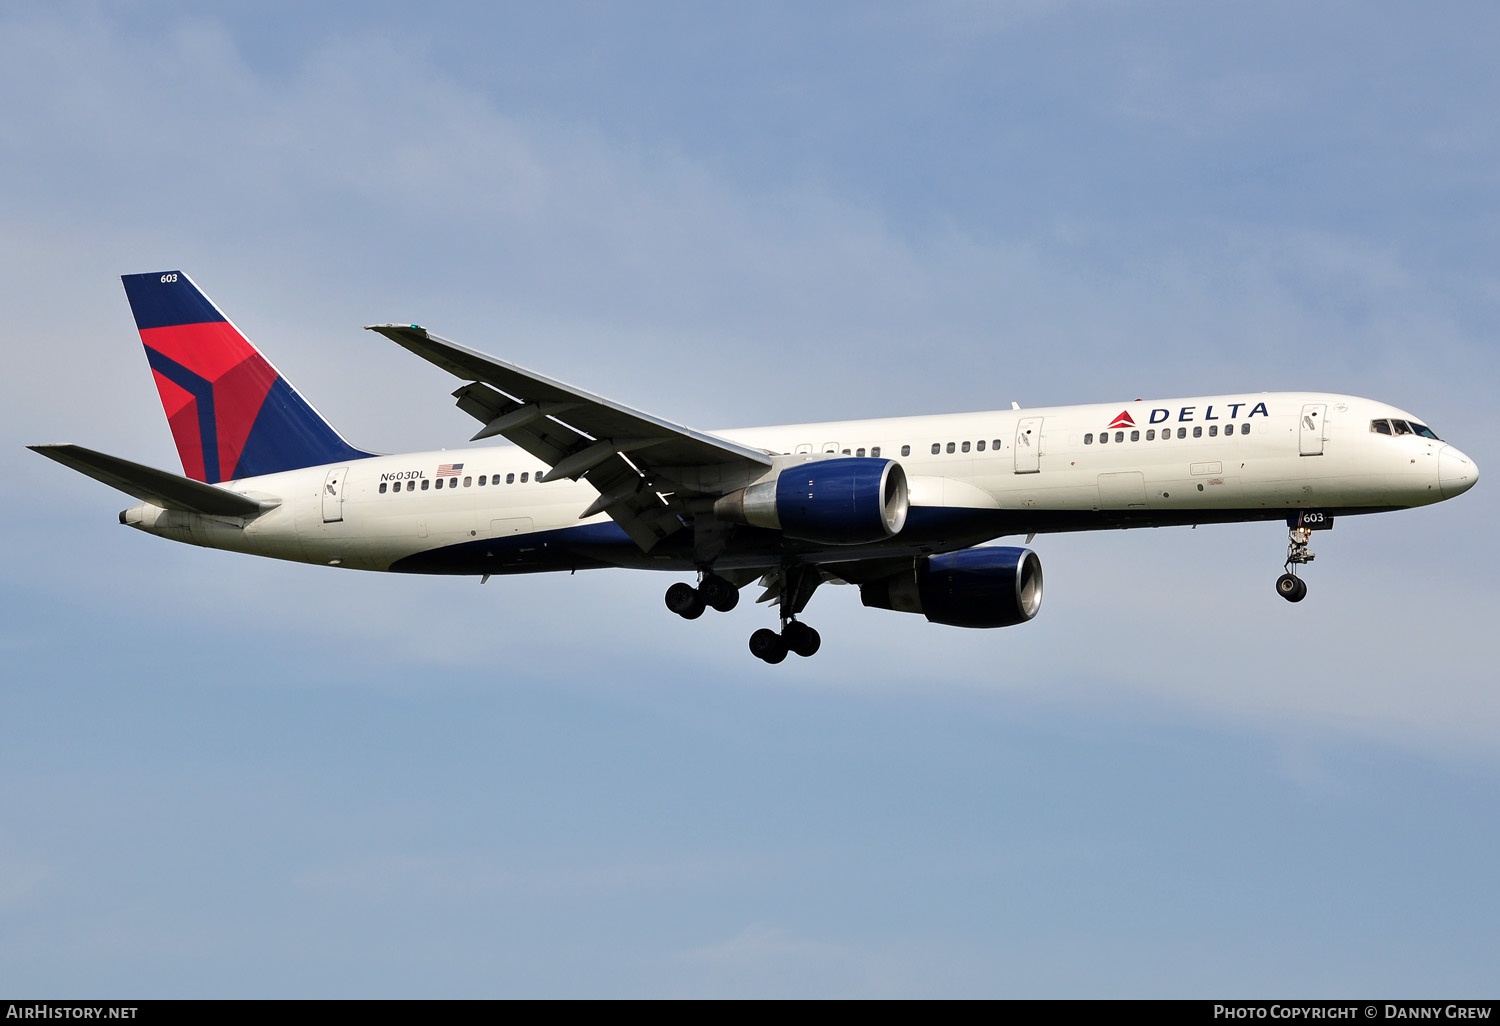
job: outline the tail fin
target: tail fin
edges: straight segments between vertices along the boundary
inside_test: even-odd
[[[299,394],[183,272],[175,271],[121,276],[186,475],[197,480],[211,483],[363,458],[372,455],[353,448]]]

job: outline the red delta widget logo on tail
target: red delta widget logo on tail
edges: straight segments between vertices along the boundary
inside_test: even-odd
[[[215,483],[295,469],[314,463],[331,463],[370,456],[346,443],[181,271],[123,276],[124,285],[186,476],[199,481]]]

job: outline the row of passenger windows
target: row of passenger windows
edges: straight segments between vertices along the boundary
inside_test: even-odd
[[[958,451],[965,453],[971,451],[971,441],[965,441],[958,443],[949,441],[945,446],[941,443],[933,443],[931,447],[931,454],[937,455],[944,451],[950,455]],[[973,443],[973,448],[980,453],[986,451],[987,443],[984,439]],[[1000,439],[995,439],[992,444],[995,451],[999,451],[1002,446]],[[903,455],[907,454],[904,447]]]
[[[931,444],[931,455],[977,452],[985,452],[988,446],[998,453],[1002,448],[1002,440],[987,441],[982,439],[975,442],[968,441]],[[1396,434],[1414,433],[1434,439],[1438,437],[1424,426],[1400,421],[1372,421],[1372,431],[1390,435],[1392,424],[1397,425]],[[860,457],[867,456],[867,448],[841,449],[841,455]],[[1204,434],[1203,425],[1197,425],[1192,428],[1192,437],[1201,438]],[[1208,425],[1208,437],[1218,437],[1220,425]],[[868,456],[876,458],[881,456],[881,446],[868,448]],[[1141,440],[1141,430],[1131,430],[1128,435],[1131,442]],[[1147,429],[1144,436],[1147,441],[1157,440],[1156,429]],[[1125,441],[1126,431],[1115,431],[1113,441],[1117,443]],[[1108,432],[1101,432],[1098,437],[1099,444],[1107,444],[1111,440]],[[1178,427],[1175,436],[1181,440],[1187,437],[1187,427]],[[1094,433],[1084,434],[1084,445],[1094,445]],[[405,491],[416,491],[417,481],[405,481]],[[1242,422],[1239,431],[1241,435],[1250,433],[1250,423]],[[1224,436],[1235,434],[1234,424],[1224,425]],[[911,456],[911,445],[901,446],[901,457]],[[460,487],[458,478],[448,478],[447,488]],[[505,484],[516,483],[517,474],[505,474]],[[519,476],[520,483],[527,483],[531,472],[522,472]],[[470,487],[474,482],[473,477],[463,477],[463,487]],[[1162,429],[1161,438],[1165,440],[1172,437],[1172,430]],[[479,475],[477,484],[484,487],[487,482],[487,475]],[[399,492],[403,489],[400,481],[390,487],[391,492]],[[490,476],[490,483],[500,485],[500,474]],[[436,488],[443,489],[445,479],[440,478],[435,481]],[[429,489],[429,480],[421,479],[421,490]],[[382,483],[379,488],[381,494],[388,492],[387,483]],[[537,472],[534,481],[541,482],[541,472]]]
[[[1398,419],[1378,419],[1371,422],[1372,432],[1388,435],[1400,435],[1413,434],[1434,440],[1440,440],[1436,434],[1429,428],[1421,424]]]
[[[1192,428],[1192,437],[1199,438],[1204,437],[1204,429],[1201,424]],[[1219,425],[1208,425],[1207,437],[1217,437],[1219,433]],[[1188,428],[1179,426],[1176,430],[1176,438],[1181,439],[1188,437]],[[1111,440],[1109,432],[1101,432],[1098,437],[1099,444],[1108,444]],[[1131,430],[1128,439],[1133,442],[1141,440],[1141,430]],[[1115,431],[1113,441],[1117,443],[1125,441],[1126,431]],[[1150,441],[1156,440],[1157,434],[1156,429],[1146,429],[1145,440]],[[1242,422],[1239,429],[1240,435],[1249,434],[1251,426],[1249,422]],[[1234,424],[1224,425],[1223,432],[1226,437],[1235,434]],[[1162,429],[1160,438],[1164,440],[1172,438],[1172,429]],[[1094,444],[1094,435],[1089,433],[1084,435],[1084,445]]]
[[[985,453],[987,446],[992,445],[994,450],[998,452],[1002,447],[1001,441],[997,439],[990,443],[985,440],[941,443],[935,441],[931,446],[931,454],[938,455],[944,452],[951,454],[957,452],[967,453],[972,450]],[[861,457],[866,456],[866,448],[846,449],[841,450],[841,455]],[[868,450],[869,457],[881,457],[881,446],[874,446]],[[902,445],[900,455],[908,458],[911,454],[911,445]],[[825,452],[832,452],[832,449],[825,449]]]
[[[440,490],[445,487],[452,489],[460,487],[460,479],[455,478],[438,478],[434,483],[428,479],[420,479],[420,490],[428,490],[431,484]],[[477,485],[482,487],[488,484],[498,485],[502,484],[500,474],[493,475],[480,475],[477,480]],[[379,485],[379,494],[402,492],[402,482],[387,483],[383,482]],[[530,472],[520,472],[519,483],[528,483],[529,479],[541,484],[542,472],[538,471],[533,479]],[[408,480],[404,482],[406,492],[417,490],[418,480]],[[462,487],[472,487],[475,483],[473,476],[467,476],[462,479]],[[516,473],[507,473],[503,482],[509,484],[517,483]]]

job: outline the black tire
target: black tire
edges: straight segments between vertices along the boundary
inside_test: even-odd
[[[1279,595],[1291,603],[1299,601],[1306,595],[1306,586],[1299,578],[1290,573],[1285,573],[1277,579],[1276,588]]]
[[[815,654],[819,650],[821,643],[820,634],[813,628],[799,621],[790,621],[781,635],[790,651],[802,657],[809,657]]]
[[[714,574],[705,578],[699,589],[706,603],[717,611],[727,613],[736,607],[740,599],[739,590],[729,581]]]
[[[1306,583],[1298,577],[1297,582],[1298,586],[1296,594],[1289,600],[1293,602],[1300,602],[1306,597],[1308,590]]]
[[[695,619],[701,616],[704,611],[705,605],[699,592],[688,584],[680,582],[668,587],[665,597],[666,606],[673,612],[686,619]]]
[[[768,629],[762,628],[753,633],[749,642],[750,651],[758,658],[770,664],[779,663],[785,659],[788,651],[786,644],[781,635]]]

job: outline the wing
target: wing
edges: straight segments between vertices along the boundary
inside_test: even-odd
[[[719,496],[761,477],[772,465],[771,454],[658,418],[432,335],[420,326],[383,324],[368,327],[468,383],[454,392],[458,407],[484,424],[473,440],[501,435],[551,467],[543,480],[586,479],[600,495],[583,513],[581,520],[605,511],[645,552],[684,526],[684,520]]]

